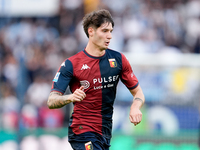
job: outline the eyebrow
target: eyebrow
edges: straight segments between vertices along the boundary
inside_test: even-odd
[[[102,30],[106,30],[113,31],[113,27],[112,29],[105,28],[102,28]]]
[[[106,30],[113,31],[113,26],[112,28],[108,28],[108,26],[105,27],[105,26],[100,29],[102,30]]]
[[[105,29],[105,28],[109,30],[107,27],[110,26],[108,25],[112,23],[108,22],[107,23],[103,23],[106,24],[101,28]],[[102,23],[101,27],[103,25]],[[113,26],[112,29],[113,31]]]

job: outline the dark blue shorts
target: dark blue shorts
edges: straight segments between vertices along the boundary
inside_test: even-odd
[[[74,150],[109,150],[110,144],[110,139],[108,139],[104,137],[99,134],[92,132],[85,132],[87,133],[83,133],[78,135],[69,136],[69,141],[71,145]]]

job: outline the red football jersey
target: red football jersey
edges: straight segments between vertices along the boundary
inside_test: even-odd
[[[125,84],[128,89],[132,89],[138,87],[138,81],[132,70],[132,69],[128,61],[123,54],[120,53],[113,50],[107,49],[104,55],[100,57],[95,57],[90,55],[84,50],[69,58],[64,61],[55,76],[53,80],[52,91],[58,91],[64,93],[67,87],[70,87],[71,92],[73,92],[82,85],[84,85],[84,92],[86,93],[86,97],[83,101],[74,103],[74,108],[73,113],[70,120],[69,132],[69,136],[73,136],[73,134],[79,134],[90,131],[98,133],[106,137],[111,137],[112,121],[113,109],[113,105],[116,95],[116,89],[119,79]]]

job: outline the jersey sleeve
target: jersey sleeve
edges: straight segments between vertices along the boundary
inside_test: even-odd
[[[67,60],[62,63],[55,76],[53,80],[51,91],[57,91],[63,94],[64,94],[73,76],[73,67],[71,61],[67,59]]]
[[[123,54],[122,55],[122,72],[120,77],[122,82],[125,84],[128,89],[133,89],[137,87],[139,83],[137,78],[133,72],[131,66],[129,62]]]

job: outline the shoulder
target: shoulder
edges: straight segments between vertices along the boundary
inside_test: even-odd
[[[105,50],[107,51],[107,55],[109,55],[116,58],[120,58],[121,59],[123,54],[115,50],[109,49]]]
[[[85,57],[85,53],[82,51],[81,51],[76,54],[68,58],[67,60],[71,61],[73,64],[73,61],[75,61],[79,60],[84,57]]]
[[[78,60],[79,62],[81,58],[84,58],[83,54],[84,55],[83,51],[81,51],[76,54],[65,59],[61,65],[62,66],[66,67],[64,66],[70,66],[74,64],[76,62],[77,64]]]
[[[107,49],[107,52],[116,56],[121,57],[121,59],[127,59],[125,55],[122,53],[115,50],[109,49]]]
[[[124,54],[120,52],[110,49],[107,49],[108,56],[109,54],[111,58],[112,57],[114,58],[119,62],[117,63],[121,62],[120,63],[123,67],[130,66],[130,64],[128,60]]]
[[[128,61],[128,60],[124,54],[120,52],[110,49],[107,49],[107,53],[108,57],[112,57],[122,62],[124,62]]]
[[[84,58],[83,54],[84,56],[84,52],[82,51],[81,51],[77,53],[76,54],[65,59],[62,63],[60,67],[62,69],[68,69],[72,70],[73,66],[73,64],[79,62],[81,58]]]
[[[123,54],[115,50],[111,49],[109,49],[105,50],[109,53],[119,55]]]

